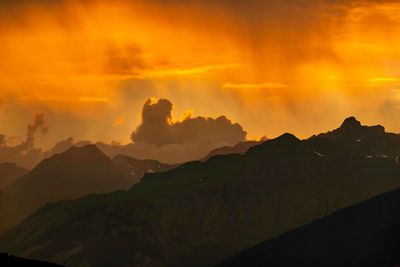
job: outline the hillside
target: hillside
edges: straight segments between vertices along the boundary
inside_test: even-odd
[[[400,183],[400,165],[396,162],[393,147],[384,150],[385,146],[379,147],[386,156],[369,157],[365,150],[351,147],[343,142],[321,136],[302,141],[290,134],[286,134],[253,147],[247,153],[215,156],[204,162],[189,162],[167,172],[146,174],[142,182],[134,186],[128,191],[120,191],[109,194],[88,196],[78,200],[48,204],[1,238],[0,249],[15,254],[77,267],[87,262],[91,266],[212,266],[231,255],[338,210],[399,187]],[[400,136],[385,133],[380,137],[383,143]],[[336,131],[342,132],[342,127]]]
[[[330,216],[317,221],[251,248],[227,260],[217,267],[239,267],[246,266],[251,267],[274,266],[323,266],[327,267],[346,266],[361,267],[374,266],[379,267],[400,265],[400,212],[400,189],[379,196],[339,211]]]
[[[104,193],[122,189],[128,189],[131,184],[109,158],[93,145],[82,147],[73,147],[63,153],[55,155],[43,161],[30,172],[2,189],[0,193],[0,214],[2,218],[0,222],[0,231],[14,225],[43,205],[49,202],[81,197],[88,194],[97,193]]]
[[[172,169],[177,167],[179,165],[175,165],[165,164],[160,162],[156,160],[139,160],[128,156],[122,155],[118,155],[113,158],[113,162],[120,170],[130,182],[132,185],[140,181],[145,174],[147,173],[164,172]]]
[[[250,148],[263,142],[259,141],[244,141],[232,146],[226,146],[218,148],[215,149],[211,151],[203,158],[199,161],[206,161],[212,157],[215,156],[219,155],[238,154],[246,153]]]
[[[0,190],[4,187],[12,182],[18,178],[23,176],[24,175],[29,172],[29,170],[24,168],[19,167],[14,163],[1,163],[0,166]]]

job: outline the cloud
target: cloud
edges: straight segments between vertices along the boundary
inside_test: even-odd
[[[25,140],[19,144],[12,146],[7,145],[7,140],[6,135],[2,134],[0,136],[0,162],[13,162],[17,163],[21,166],[26,167],[32,167],[40,161],[42,157],[42,153],[41,149],[34,148],[34,142],[36,133],[39,131],[43,134],[47,133],[48,129],[44,117],[44,113],[36,115],[33,123],[28,125],[27,127]]]
[[[126,144],[121,144],[115,141],[110,143],[98,142],[92,142],[110,158],[122,154],[139,159],[155,159],[167,163],[181,163],[202,158],[210,151],[216,148],[229,145],[234,145],[246,139],[246,133],[240,125],[232,122],[224,116],[220,116],[216,118],[204,117],[200,116],[196,117],[193,116],[193,111],[188,111],[183,114],[178,121],[174,121],[172,114],[173,105],[168,99],[155,99],[151,98],[146,101],[142,110],[142,122],[132,134],[132,143]],[[66,150],[72,146],[80,146],[93,143],[89,141],[82,141],[76,142],[70,137],[60,141],[49,151],[43,153],[43,157],[46,158]]]
[[[63,152],[70,148],[70,147],[74,145],[74,140],[72,137],[68,137],[67,139],[57,142],[52,149],[43,153],[43,158],[47,158],[55,154],[58,154]]]
[[[25,149],[29,149],[33,147],[34,143],[34,139],[36,132],[40,130],[43,134],[47,133],[48,129],[46,125],[46,123],[44,119],[44,113],[42,113],[36,115],[33,124],[29,124],[27,127],[26,139],[24,143],[22,143]]]
[[[123,113],[121,114],[114,119],[113,124],[116,125],[124,125],[126,120],[126,115],[127,114]]]
[[[234,124],[223,115],[217,118],[201,117],[201,116],[193,118],[189,115],[181,121],[173,122],[172,113],[173,104],[166,99],[153,100],[149,98],[143,106],[142,117],[142,122],[132,134],[132,141],[145,143],[158,146],[176,144],[185,144],[197,142],[200,140],[206,140],[211,144],[221,143],[234,144],[243,140],[246,138],[246,133],[238,123]]]

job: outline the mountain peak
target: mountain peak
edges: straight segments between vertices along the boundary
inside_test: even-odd
[[[93,155],[104,155],[104,154],[97,146],[93,144],[88,144],[90,145],[80,146],[73,146],[67,150],[63,153],[60,154],[79,154],[88,156]]]
[[[285,133],[280,136],[274,139],[277,141],[281,141],[279,142],[286,141],[284,142],[292,141],[290,142],[296,141],[300,141],[296,136],[290,133]]]
[[[72,147],[68,150],[82,151],[91,152],[101,152],[97,147],[95,144],[88,144],[90,145],[80,146],[70,146]]]
[[[357,128],[361,127],[361,123],[353,116],[346,118],[343,122],[340,128],[345,129],[350,129]]]

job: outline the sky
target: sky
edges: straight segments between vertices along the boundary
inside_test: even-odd
[[[254,0],[185,0],[106,1],[100,0],[34,0],[4,1],[0,2],[0,130],[9,146],[26,142],[27,128],[38,115],[46,121],[46,131],[37,133],[34,146],[49,150],[60,140],[73,139],[130,144],[143,128],[146,105],[168,103],[159,126],[174,125],[167,130],[174,142],[186,134],[187,125],[195,121],[206,135],[221,123],[233,131],[221,134],[237,141],[265,136],[272,138],[288,131],[302,138],[338,127],[345,117],[355,116],[365,124],[383,124],[388,131],[400,133],[400,2],[386,0],[323,0],[319,1],[289,0],[258,1]],[[164,142],[145,137],[139,140],[159,146]],[[213,145],[225,143],[213,140]]]

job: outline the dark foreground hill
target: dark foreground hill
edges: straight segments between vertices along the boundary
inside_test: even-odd
[[[400,190],[384,194],[348,208],[339,211],[328,217],[282,235],[243,252],[219,265],[218,267],[265,267],[269,266],[280,267],[303,266],[315,266],[334,267],[341,266],[364,267],[374,267],[397,266],[400,262]]]
[[[21,258],[2,253],[0,253],[0,266],[9,267],[62,267],[62,266],[41,261],[31,260]]]
[[[60,202],[46,205],[0,239],[0,249],[21,256],[55,262],[71,266],[213,266],[227,257],[292,229],[296,228],[339,210],[388,191],[400,187],[400,166],[396,161],[396,146],[372,156],[365,151],[329,138],[317,137],[302,141],[288,133],[254,147],[244,154],[216,156],[205,162],[187,163],[167,172],[146,174],[143,180],[129,190],[100,195],[91,195],[78,200]],[[381,137],[384,144],[396,136],[384,132]],[[354,139],[347,142],[359,142]]]
[[[0,190],[4,187],[12,182],[18,178],[24,175],[29,172],[29,170],[24,168],[19,167],[14,163],[4,163],[0,164]]]

